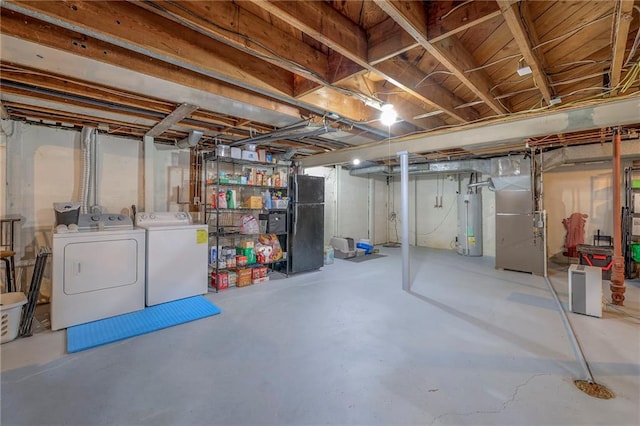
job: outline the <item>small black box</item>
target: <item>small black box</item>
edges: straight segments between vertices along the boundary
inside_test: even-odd
[[[274,234],[286,234],[287,230],[286,221],[286,213],[279,213],[271,212],[268,219],[267,224],[267,233]]]

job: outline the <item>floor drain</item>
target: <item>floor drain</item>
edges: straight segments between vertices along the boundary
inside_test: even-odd
[[[590,396],[602,399],[611,399],[615,397],[614,393],[602,385],[584,380],[575,380],[574,383],[578,389],[579,389]]]

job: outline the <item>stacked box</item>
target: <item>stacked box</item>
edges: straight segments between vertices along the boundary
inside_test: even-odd
[[[237,275],[236,286],[238,287],[242,287],[247,286],[252,284],[252,276],[251,269],[249,268],[241,268],[237,270]]]
[[[212,272],[211,277],[211,283],[212,287],[216,289],[218,291],[222,290],[227,289],[229,284],[228,279],[228,274],[225,272],[220,272],[216,274],[215,272]]]
[[[229,271],[228,274],[228,286],[231,287],[235,287],[237,283],[237,273],[233,271]]]
[[[236,254],[238,255],[245,256],[247,259],[247,263],[245,264],[250,265],[256,263],[256,258],[255,249],[253,248],[245,248],[240,247],[236,248]]]
[[[218,255],[218,269],[228,268],[232,268],[236,266],[235,251],[235,247],[228,247],[219,247],[217,251]]]
[[[267,277],[268,269],[266,266],[258,266],[260,267],[256,267],[252,268],[251,273],[252,283],[255,284],[264,282],[268,281],[268,275]]]

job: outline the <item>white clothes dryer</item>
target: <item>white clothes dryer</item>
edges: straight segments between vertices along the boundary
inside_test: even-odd
[[[51,329],[55,330],[144,309],[145,257],[145,234],[143,230],[134,229],[131,219],[124,215],[112,214],[110,215],[81,215],[78,225],[78,232],[55,232],[53,236],[51,319]]]

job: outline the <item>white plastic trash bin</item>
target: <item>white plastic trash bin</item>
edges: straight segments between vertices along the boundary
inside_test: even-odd
[[[27,299],[23,292],[11,292],[9,293],[0,294],[0,311],[1,317],[0,340],[0,344],[14,340],[17,336],[19,330],[19,326],[21,318],[22,306],[26,304]]]

